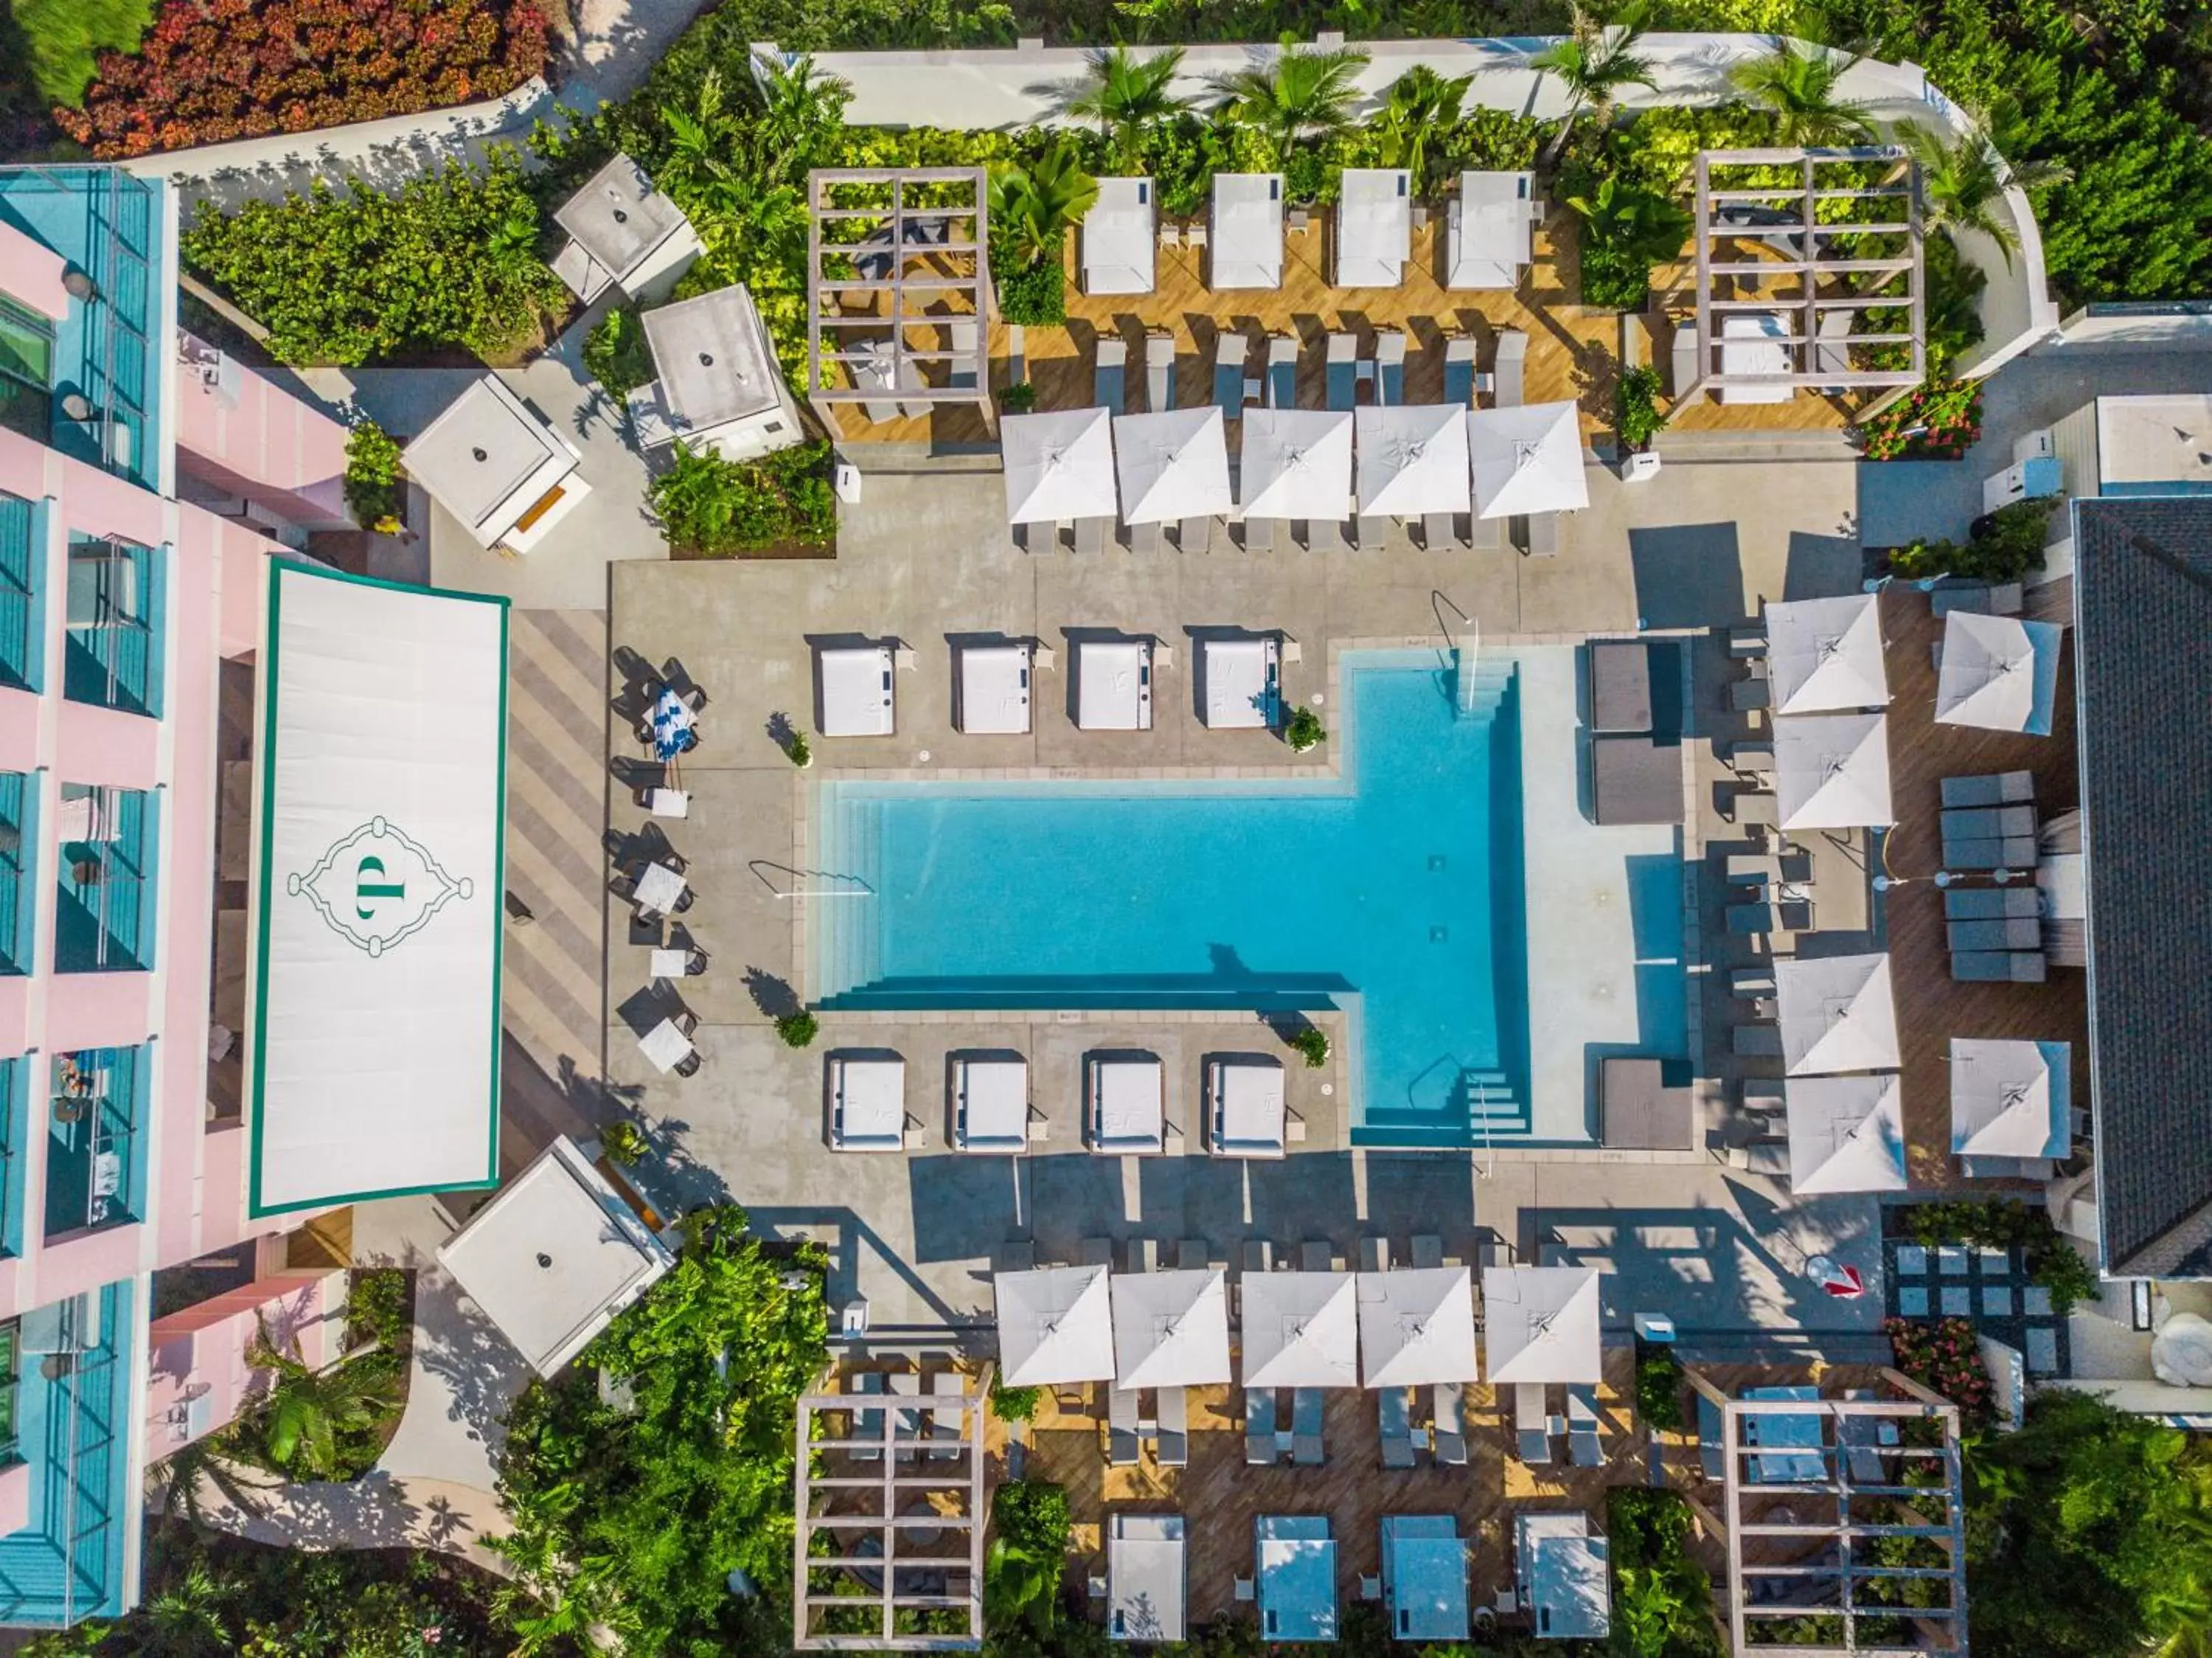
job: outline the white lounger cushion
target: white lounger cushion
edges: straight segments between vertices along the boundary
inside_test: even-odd
[[[1212,1067],[1212,1086],[1215,1133],[1214,1149],[1233,1155],[1280,1154],[1286,1149],[1285,1075],[1279,1063],[1216,1063]]]
[[[1094,1142],[1100,1149],[1163,1149],[1164,1145],[1164,1070],[1158,1059],[1101,1060],[1094,1064]]]
[[[889,735],[894,730],[893,654],[886,645],[823,649],[819,656],[822,688],[821,729],[824,737]]]
[[[1028,1077],[1026,1061],[1018,1058],[961,1061],[957,1070],[961,1144],[966,1149],[1018,1150],[1027,1144]]]
[[[1142,641],[1093,641],[1084,642],[1079,648],[1079,728],[1088,730],[1147,730],[1152,722],[1148,670],[1150,647]]]
[[[1204,644],[1205,723],[1210,728],[1264,728],[1272,724],[1274,700],[1272,691],[1276,680],[1277,642],[1273,639],[1208,639]]]
[[[1028,645],[972,646],[962,649],[961,730],[967,735],[1024,735],[1031,729],[1030,671],[1030,654]]]
[[[839,1149],[896,1150],[902,1148],[905,1116],[903,1060],[898,1059],[833,1060],[836,1070],[833,1145]]]

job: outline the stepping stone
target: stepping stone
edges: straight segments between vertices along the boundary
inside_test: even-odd
[[[1928,1253],[1925,1247],[1918,1245],[1899,1245],[1897,1253],[1897,1272],[1901,1277],[1921,1276],[1928,1271]]]
[[[1942,1313],[1948,1317],[1971,1317],[1972,1304],[1972,1291],[1968,1287],[1945,1287],[1941,1293]]]
[[[2009,1317],[2013,1312],[2013,1292],[2010,1285],[1984,1285],[1981,1292],[1982,1311],[1985,1316]]]
[[[2057,1332],[2050,1327],[2031,1327],[2026,1332],[2024,1346],[2027,1366],[2031,1374],[2045,1375],[2055,1373],[2058,1368]]]
[[[2001,1273],[2008,1274],[2011,1270],[2011,1257],[2008,1251],[1998,1248],[1983,1247],[1978,1253],[1984,1276]]]
[[[1906,1318],[1924,1318],[1929,1311],[1929,1291],[1926,1287],[1918,1285],[1899,1286],[1897,1295],[1899,1315]]]
[[[1965,1247],[1955,1246],[1945,1246],[1938,1250],[1939,1270],[1943,1275],[1964,1275],[1969,1271],[1969,1258]]]
[[[2050,1290],[2039,1285],[2027,1285],[2022,1288],[2022,1313],[2027,1316],[2048,1317],[2053,1314],[2053,1305]]]

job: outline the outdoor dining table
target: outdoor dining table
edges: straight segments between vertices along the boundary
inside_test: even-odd
[[[672,761],[693,745],[696,715],[672,687],[663,687],[650,710],[649,722],[655,758],[663,762]]]
[[[662,1073],[670,1072],[694,1052],[692,1043],[673,1020],[665,1018],[639,1039],[640,1051]]]
[[[672,914],[688,888],[683,876],[672,868],[656,862],[648,864],[637,879],[633,899],[639,908],[662,915]]]
[[[649,975],[655,978],[676,978],[686,976],[689,971],[690,951],[686,948],[656,948],[650,951]]]

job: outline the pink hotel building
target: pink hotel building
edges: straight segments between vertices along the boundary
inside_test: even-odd
[[[179,330],[176,314],[176,201],[166,187],[102,167],[0,169],[0,1624],[63,1625],[135,1604],[146,1466],[229,1419],[253,1381],[242,1356],[258,1311],[313,1363],[335,1342],[343,1263],[281,1233],[303,1217],[249,1221],[240,1076],[256,650],[266,563],[318,529],[343,527],[343,428]]]

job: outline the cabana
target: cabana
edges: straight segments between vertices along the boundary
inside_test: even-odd
[[[1797,1196],[1901,1191],[1908,1187],[1901,1116],[1901,1079],[1894,1073],[1869,1076],[1791,1077],[1785,1083],[1788,1145],[1791,1192]]]
[[[1284,1069],[1279,1061],[1258,1054],[1216,1058],[1207,1064],[1208,1148],[1217,1155],[1243,1157],[1279,1157],[1286,1154],[1288,1121]]]
[[[1259,1515],[1255,1520],[1257,1579],[1255,1590],[1263,1639],[1270,1643],[1333,1642],[1338,1636],[1336,1551],[1327,1515]]]
[[[1429,514],[1465,513],[1471,504],[1466,409],[1454,404],[1360,407],[1354,412],[1358,466],[1358,510],[1362,517],[1419,518]]]
[[[1354,418],[1350,412],[1273,407],[1249,409],[1243,416],[1240,467],[1241,511],[1245,519],[1301,520],[1340,522],[1352,515]]]
[[[1217,174],[1213,175],[1209,205],[1210,287],[1215,290],[1279,289],[1282,283],[1284,259],[1284,180],[1280,174]]]
[[[1859,594],[1765,604],[1765,618],[1771,704],[1775,713],[1789,715],[1880,708],[1889,702],[1877,594]]]
[[[682,441],[692,451],[710,450],[726,460],[744,462],[801,442],[805,434],[769,337],[747,288],[736,284],[647,311],[641,322],[655,369],[656,380],[629,393],[627,407],[641,448],[654,449]]]
[[[1772,964],[1785,1073],[1792,1076],[1899,1069],[1901,1063],[1889,956],[1885,952],[1844,956],[1780,960]]]
[[[1112,437],[1123,521],[1130,525],[1176,522],[1229,514],[1232,507],[1223,412],[1217,404],[1188,409],[1113,418]]]
[[[2062,630],[2058,625],[1954,610],[1947,616],[1940,661],[1935,719],[1938,722],[2044,736],[2051,731]]]
[[[1006,1387],[1024,1387],[1110,1381],[1115,1371],[1108,1270],[1103,1265],[995,1273],[993,1279],[1000,1362]]]
[[[1274,635],[1206,639],[1201,645],[1200,660],[1202,722],[1209,728],[1273,728],[1280,718],[1279,661],[1281,643]]]
[[[2006,1175],[2041,1179],[2048,1176],[2047,1161],[2067,1156],[2070,1145],[2071,1045],[2063,1042],[1954,1038],[1950,1045],[1952,1149],[1960,1156],[1969,1177]]]
[[[1581,1513],[1522,1513],[1515,1518],[1515,1564],[1516,1588],[1540,1638],[1603,1640],[1610,1634],[1609,1545],[1606,1538],[1589,1535],[1588,1516]]]
[[[1019,1152],[1027,1149],[1030,1138],[1030,1112],[1027,1064],[1024,1058],[1008,1055],[975,1055],[956,1058],[953,1079],[954,1143],[960,1150],[980,1153]]]
[[[488,374],[475,381],[404,447],[404,461],[410,476],[481,546],[527,555],[591,489],[580,473],[581,453],[568,438],[532,410],[497,376]]]
[[[906,1148],[903,1059],[893,1057],[851,1057],[832,1054],[828,1060],[828,1080],[830,1096],[830,1142],[832,1150],[863,1152],[899,1151]]]
[[[1117,1386],[1127,1390],[1220,1384],[1232,1381],[1224,1274],[1219,1268],[1113,1274],[1109,1280]]]
[[[1097,1056],[1091,1058],[1085,1112],[1086,1130],[1092,1150],[1110,1155],[1161,1152],[1166,1149],[1164,1067],[1157,1058],[1148,1055]]]
[[[1152,725],[1152,644],[1149,640],[1084,640],[1077,645],[1075,661],[1078,696],[1078,728],[1085,730],[1150,730]]]
[[[1447,208],[1447,290],[1510,290],[1517,287],[1521,272],[1533,262],[1533,173],[1467,171],[1461,174],[1459,191]]]
[[[1894,822],[1886,722],[1880,713],[1786,716],[1772,722],[1778,815],[1783,830],[1887,826]]]
[[[1108,1533],[1108,1633],[1110,1639],[1146,1643],[1179,1642],[1185,1637],[1188,1569],[1185,1518],[1179,1515],[1116,1514],[1110,1518]]]
[[[822,648],[817,651],[819,704],[817,710],[817,728],[825,737],[889,736],[895,730],[894,652],[887,643],[860,646]]]
[[[1381,1579],[1392,1637],[1401,1643],[1458,1643],[1467,1641],[1470,1630],[1468,1579],[1468,1545],[1459,1534],[1455,1515],[1387,1515],[1382,1520]]]
[[[1431,1383],[1473,1381],[1478,1374],[1471,1274],[1465,1266],[1359,1272],[1357,1276],[1363,1375],[1368,1389],[1398,1388]]]
[[[1577,406],[1571,401],[1473,411],[1466,417],[1475,514],[1481,518],[1522,516],[1580,509],[1589,503]]]
[[[1335,1271],[1245,1272],[1241,1280],[1243,1383],[1247,1388],[1354,1387],[1358,1385],[1359,1335],[1354,1275]]]
[[[1150,178],[1103,177],[1098,179],[1097,201],[1083,218],[1081,232],[1083,292],[1091,295],[1142,295],[1153,291],[1157,220]]]
[[[1009,524],[1051,523],[1085,518],[1115,518],[1118,509],[1109,411],[1103,406],[1042,413],[1007,414],[1000,424]]]
[[[1021,735],[1031,730],[1030,684],[1032,647],[1025,642],[963,645],[958,653],[960,673],[957,714],[958,728],[966,735]]]
[[[1493,1387],[1512,1383],[1594,1385],[1601,1381],[1600,1273],[1597,1268],[1494,1266],[1483,1269],[1482,1281],[1487,1375]]]
[[[1336,213],[1334,285],[1341,288],[1395,288],[1401,284],[1404,267],[1410,256],[1411,227],[1410,174],[1404,169],[1344,168],[1340,174],[1340,192]]]

